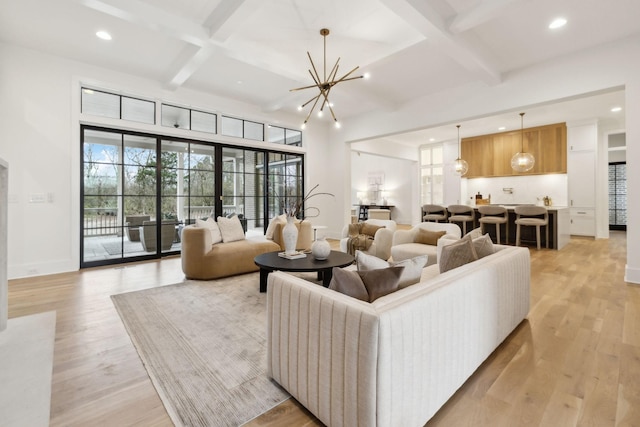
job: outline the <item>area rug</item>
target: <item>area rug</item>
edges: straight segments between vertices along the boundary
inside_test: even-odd
[[[0,331],[0,426],[17,426],[44,427],[49,426],[51,399],[51,390],[56,321],[56,311],[51,311],[8,319],[7,327],[4,331]]]
[[[286,400],[290,396],[266,375],[266,294],[259,293],[259,273],[253,273],[219,280],[207,281],[193,281],[112,296],[113,301],[138,352],[175,426],[235,426],[243,424]]]

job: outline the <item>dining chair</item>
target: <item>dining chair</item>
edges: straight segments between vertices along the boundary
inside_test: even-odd
[[[443,221],[446,222],[448,217],[448,212],[446,207],[440,205],[432,204],[426,204],[422,206],[423,221],[426,222],[432,221],[437,222]]]

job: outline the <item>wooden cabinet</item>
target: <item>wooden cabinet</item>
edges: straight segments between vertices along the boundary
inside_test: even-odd
[[[565,123],[561,123],[524,129],[522,140],[520,130],[480,136],[461,139],[461,157],[469,163],[469,169],[466,178],[529,175],[559,173],[567,173],[567,136]],[[511,157],[522,149],[523,144],[525,151],[531,153],[535,159],[535,164],[533,170],[523,173],[517,173],[511,169]]]

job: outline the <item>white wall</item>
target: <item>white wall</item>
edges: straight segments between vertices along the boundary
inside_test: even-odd
[[[376,155],[351,151],[351,204],[358,204],[357,191],[367,191],[369,173],[384,173],[385,182],[384,189],[389,193],[387,204],[394,205],[392,212],[392,219],[400,224],[413,224],[415,217],[419,217],[419,206],[414,205],[414,194],[420,181],[415,179],[417,168],[417,161],[390,158]],[[377,202],[371,200],[368,202]]]
[[[299,127],[300,117],[264,113],[258,107],[186,90],[169,91],[151,81],[14,46],[0,43],[0,91],[2,98],[0,105],[0,156],[10,164],[8,218],[8,278],[14,278],[71,271],[79,269],[80,223],[80,123],[90,123],[154,133],[194,138],[195,133],[153,125],[147,125],[117,120],[81,116],[79,106],[81,82],[128,94],[154,99],[159,99],[178,104],[293,128]],[[305,171],[307,184],[321,183],[321,191],[338,192],[336,200],[329,198],[319,204],[323,214],[318,220],[340,231],[343,219],[338,215],[331,219],[329,210],[342,205],[342,179],[339,175],[332,181],[327,179],[327,170],[337,163],[331,159],[337,152],[326,149],[324,142],[330,140],[326,126],[309,126],[303,135],[305,147],[315,148],[291,148],[292,151],[306,153],[307,158]],[[197,138],[235,144],[265,146],[284,151],[285,146],[259,142],[249,142],[232,138],[202,134]],[[44,202],[31,203],[32,196],[44,196]],[[330,188],[336,182],[337,190]]]

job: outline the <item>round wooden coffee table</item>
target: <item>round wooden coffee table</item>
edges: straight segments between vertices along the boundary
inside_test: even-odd
[[[322,280],[324,286],[328,287],[332,277],[332,269],[335,267],[345,267],[352,264],[355,259],[352,255],[338,251],[331,251],[326,260],[316,260],[311,253],[307,254],[305,258],[293,259],[288,259],[278,256],[279,251],[261,254],[255,257],[254,262],[260,269],[260,292],[266,292],[268,274],[275,270],[294,272],[318,272],[318,280]]]

